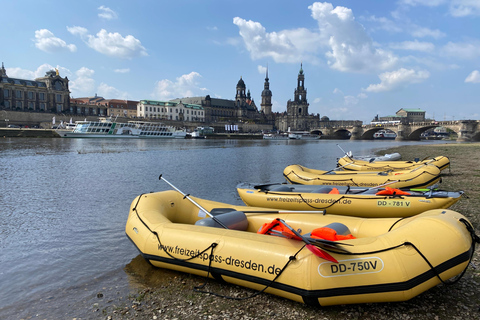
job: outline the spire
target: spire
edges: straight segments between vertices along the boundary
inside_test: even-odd
[[[303,74],[303,62],[301,62],[301,67],[299,73],[299,74]]]
[[[268,81],[269,80],[268,75],[268,62],[267,64],[266,72],[266,76],[265,80]]]
[[[4,64],[2,61],[2,68],[0,70],[0,76],[4,76],[7,77],[5,67],[4,69]]]

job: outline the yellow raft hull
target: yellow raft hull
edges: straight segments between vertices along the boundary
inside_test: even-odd
[[[266,209],[232,205],[190,197],[208,211],[217,208],[228,208],[245,211],[249,226],[243,231],[194,225],[197,220],[204,219],[205,213],[175,190],[140,195],[132,203],[126,225],[126,233],[145,259],[155,266],[209,277],[257,290],[267,287],[266,292],[311,305],[325,305],[401,301],[408,300],[446,280],[461,274],[468,264],[474,249],[472,238],[466,227],[471,225],[460,213],[448,210],[432,210],[407,219],[367,219],[334,215],[257,213]],[[303,234],[321,226],[336,222],[345,224],[357,239],[341,241],[350,254],[331,249],[327,250],[339,263],[334,263],[319,258],[304,247],[304,243],[300,241],[255,233],[265,223],[270,222],[275,218],[280,218],[296,229],[301,229]]]
[[[314,190],[307,192],[300,190],[295,190],[295,185],[291,185],[293,190],[289,191],[280,191],[257,188],[247,184],[242,184],[237,187],[238,193],[243,202],[248,206],[272,208],[286,210],[309,211],[323,211],[330,214],[372,218],[399,217],[409,217],[429,210],[436,209],[448,208],[459,200],[463,192],[432,191],[432,195],[427,192],[409,192],[412,194],[399,196],[391,195],[359,194],[346,194],[343,191],[339,194],[318,193]],[[287,185],[284,185],[277,189],[282,189]],[[301,186],[304,187],[314,187],[312,186]]]
[[[403,170],[412,170],[425,165],[433,165],[437,167],[442,171],[450,166],[450,162],[449,158],[445,156],[441,156],[430,159],[419,161],[418,162],[412,161],[379,161],[371,162],[363,160],[353,159],[349,157],[345,156],[338,159],[338,166],[343,168],[344,170],[361,171],[383,171],[392,170],[396,171]]]
[[[284,169],[283,174],[286,180],[290,183],[294,184],[317,185],[331,185],[348,186],[371,187],[388,184],[389,187],[396,188],[423,188],[435,184],[441,180],[440,173],[440,169],[432,165],[425,165],[416,169],[408,171],[372,172],[342,171],[327,171],[312,169],[299,165],[290,165]]]

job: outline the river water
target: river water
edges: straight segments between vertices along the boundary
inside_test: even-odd
[[[138,258],[139,253],[125,236],[124,229],[131,201],[141,193],[171,189],[165,182],[158,179],[160,174],[183,192],[202,198],[233,204],[242,204],[235,187],[240,182],[268,183],[284,181],[282,171],[289,164],[301,164],[307,167],[328,170],[335,168],[337,158],[344,155],[339,147],[356,155],[372,155],[374,150],[398,145],[436,143],[423,142],[323,140],[317,141],[223,140],[208,139],[194,140],[92,139],[45,139],[5,138],[0,140],[0,171],[1,175],[0,210],[0,318],[40,316],[44,318],[54,318],[61,315],[92,317],[87,311],[98,297],[97,291],[112,289],[118,295],[126,294],[134,285],[135,279],[125,274],[125,268]]]

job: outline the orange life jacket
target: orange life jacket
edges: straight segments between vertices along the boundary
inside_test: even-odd
[[[375,194],[378,195],[410,195],[410,193],[408,192],[403,191],[399,189],[395,189],[387,186],[385,189],[380,191]]]
[[[346,235],[341,235],[337,234],[337,231],[331,228],[326,227],[323,227],[315,229],[311,232],[311,237],[315,239],[321,239],[333,241],[342,240],[355,239],[355,237],[354,236],[350,234]]]

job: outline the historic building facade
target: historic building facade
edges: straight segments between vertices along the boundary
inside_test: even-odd
[[[190,97],[171,100],[173,102],[200,105],[204,110],[205,122],[219,122],[217,121],[232,122],[247,121],[251,120],[255,121],[259,121],[263,120],[262,114],[258,110],[253,99],[251,97],[250,90],[246,91],[246,86],[244,81],[241,77],[236,86],[235,100],[211,98],[210,95],[197,97]]]
[[[320,119],[319,114],[315,115],[310,115],[308,110],[309,104],[307,100],[307,91],[305,87],[305,76],[303,70],[303,66],[302,63],[297,79],[297,86],[294,92],[294,100],[287,100],[287,109],[285,113],[277,113],[275,119],[275,125],[278,130],[283,131],[288,131],[289,129],[292,131],[308,131],[315,128],[318,128]],[[268,76],[266,80],[267,82]]]
[[[378,115],[372,120],[371,124],[384,123],[400,123],[422,122],[426,121],[426,116],[425,118],[426,112],[420,109],[404,108],[406,109],[402,108],[397,111],[395,115],[385,116],[379,117]]]
[[[202,106],[195,104],[190,104],[182,102],[145,100],[141,100],[136,107],[138,117],[142,118],[157,119],[196,122],[205,122],[205,114],[204,109]]]
[[[59,113],[69,109],[70,105],[70,100],[69,81],[67,77],[64,78],[60,77],[58,70],[51,70],[47,72],[45,76],[34,80],[28,80],[8,77],[3,62],[0,71],[0,109],[16,111],[49,112]]]

